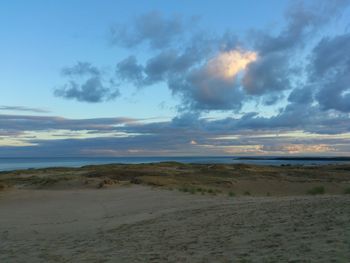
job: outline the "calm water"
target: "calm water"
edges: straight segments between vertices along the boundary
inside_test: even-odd
[[[328,164],[333,163],[350,163],[349,161],[319,160],[274,160],[268,159],[246,160],[240,160],[233,157],[120,157],[116,158],[0,158],[0,171],[22,169],[53,167],[80,167],[85,165],[98,164],[123,163],[128,164],[173,161],[188,163],[238,163],[274,165],[290,164],[294,165],[298,164],[307,165]]]

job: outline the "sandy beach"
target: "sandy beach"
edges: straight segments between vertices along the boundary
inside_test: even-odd
[[[144,186],[135,185],[105,189],[78,189],[56,190],[20,189],[2,192],[0,196],[0,262],[346,262],[350,255],[350,197],[345,195],[338,196],[260,197],[239,197],[196,195]]]

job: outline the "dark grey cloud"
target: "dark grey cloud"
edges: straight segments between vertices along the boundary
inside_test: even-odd
[[[119,62],[118,63],[116,67],[116,73],[118,78],[124,81],[129,81],[133,83],[137,86],[141,85],[143,81],[143,66],[137,63],[137,60],[135,56],[130,56]]]
[[[61,88],[56,90],[54,94],[59,97],[62,97],[68,99],[74,99],[81,102],[85,102],[94,103],[111,100],[115,99],[115,98],[121,94],[118,90],[114,90],[113,92],[102,84],[101,79],[97,78],[88,78],[84,83],[80,84],[74,81],[70,81]]]
[[[256,62],[252,62],[247,68],[247,70],[242,80],[242,84],[248,94],[255,95],[265,95],[263,94],[268,93],[280,92],[287,89],[291,89],[291,69],[288,63],[288,54],[274,53],[267,56],[263,56],[259,58]]]
[[[207,74],[206,70],[202,68],[197,70],[191,70],[185,79],[181,80],[173,79],[169,81],[169,87],[175,94],[180,93],[186,106],[192,110],[239,110],[243,104],[244,98],[244,94],[236,82],[230,80],[222,79]]]
[[[104,101],[113,100],[121,94],[117,88],[112,78],[106,81],[102,73],[98,68],[93,66],[89,63],[85,62],[78,62],[77,64],[71,67],[66,67],[62,69],[62,75],[68,78],[68,81],[62,86],[54,91],[55,96],[60,97],[67,99],[74,99],[78,101],[83,102],[95,103]]]
[[[208,59],[209,56],[213,55],[213,51],[218,50],[219,45],[226,47],[231,40],[225,39],[233,36],[226,35],[228,36],[220,40],[216,37],[210,37],[205,33],[199,34],[199,33],[191,36],[190,38],[183,42],[182,48],[170,48],[158,51],[147,59],[144,66],[138,63],[135,56],[130,56],[121,61],[117,65],[117,76],[123,80],[133,81],[133,77],[143,86],[151,85],[158,82],[165,81],[174,76],[181,74],[186,74],[188,70],[195,66],[204,62]]]
[[[322,38],[313,51],[312,56],[312,77],[316,80],[321,76],[331,77],[332,74],[345,71],[348,69],[350,56],[350,33],[331,37],[326,37]]]
[[[190,58],[185,55],[180,55],[174,50],[167,50],[159,53],[155,56],[149,59],[146,64],[144,71],[147,76],[145,80],[146,84],[153,83],[166,80],[170,75],[176,75],[180,73],[186,72],[186,71],[193,63]]]
[[[324,37],[313,50],[312,57],[309,69],[310,71],[310,80],[318,91],[315,96],[317,101],[324,110],[329,110],[331,109],[343,112],[350,112],[350,33],[332,37]]]
[[[265,94],[275,93],[294,88],[293,82],[298,78],[302,69],[300,63],[294,63],[301,55],[300,51],[309,41],[318,36],[317,33],[328,23],[339,16],[344,9],[350,2],[346,0],[338,0],[334,1],[314,1],[304,2],[294,1],[288,9],[285,15],[286,23],[285,27],[276,36],[263,31],[255,31],[252,33],[255,44],[255,48],[258,52],[260,57],[257,61],[250,64],[243,78],[242,84],[249,94],[261,96]]]
[[[179,55],[176,50],[166,50],[160,52],[154,56],[148,59],[145,66],[137,63],[135,56],[131,56],[126,58],[118,63],[116,69],[117,76],[122,80],[131,82],[138,86],[144,87],[162,81],[166,81],[169,75],[174,75],[182,71],[182,72],[186,70],[192,64],[187,57]]]
[[[313,50],[312,59],[310,66],[311,75],[310,79],[317,86],[318,90],[316,97],[317,101],[324,110],[334,109],[343,112],[350,112],[350,35],[348,32],[347,34],[336,36],[332,38],[329,37],[323,38]]]
[[[309,87],[305,86],[302,88],[297,88],[293,90],[290,94],[288,98],[288,101],[295,104],[311,104],[313,101],[313,96],[312,87]]]
[[[160,12],[152,11],[137,17],[126,25],[117,25],[111,28],[111,43],[128,48],[137,46],[141,44],[146,44],[155,49],[168,47],[174,39],[176,39],[184,33],[185,29],[185,23],[182,17],[175,15],[169,18],[164,17]]]
[[[344,9],[349,4],[349,0],[335,0],[333,1],[291,1],[290,6],[285,13],[286,25],[279,34],[275,36],[262,32],[255,32],[256,36],[256,48],[259,50],[260,54],[267,54],[273,52],[285,51],[304,46],[306,41],[310,38],[326,24],[330,21],[338,17]]]
[[[350,112],[350,77],[348,73],[346,75],[342,75],[333,80],[328,83],[323,85],[319,92],[315,95],[318,102],[324,110],[328,110],[333,109],[343,112]]]

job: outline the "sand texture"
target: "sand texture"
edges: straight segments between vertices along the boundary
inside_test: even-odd
[[[14,189],[0,192],[0,262],[195,262],[347,262],[350,257],[350,195],[336,195],[285,197],[252,197],[248,196],[232,197],[225,195],[200,195],[136,185],[101,189],[70,189],[62,190]]]

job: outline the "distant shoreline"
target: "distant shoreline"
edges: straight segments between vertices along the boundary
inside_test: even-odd
[[[350,161],[350,157],[238,157],[233,160],[267,160],[286,161]]]
[[[330,157],[282,156],[211,156],[201,157],[197,156],[187,157],[183,156],[183,157],[178,156],[179,157],[99,157],[68,157],[24,158],[0,158],[0,171],[8,171],[28,169],[33,169],[55,167],[76,167],[76,168],[88,165],[120,164],[131,164],[152,163],[169,162],[207,164],[237,164],[239,163],[261,165],[272,165],[276,166],[285,165],[314,165],[337,164],[344,164],[350,162],[350,157]]]
[[[65,157],[61,156],[55,157],[0,157],[0,160],[37,160],[41,159],[52,160],[69,159],[74,160],[78,159],[93,160],[105,159],[116,160],[132,160],[130,159],[139,160],[146,159],[150,160],[154,159],[156,163],[158,159],[159,160],[196,159],[221,159],[244,160],[292,160],[328,161],[350,161],[350,157],[337,156],[333,157],[327,156],[212,156],[207,156],[128,156],[106,157],[102,157],[80,156],[71,156]]]

